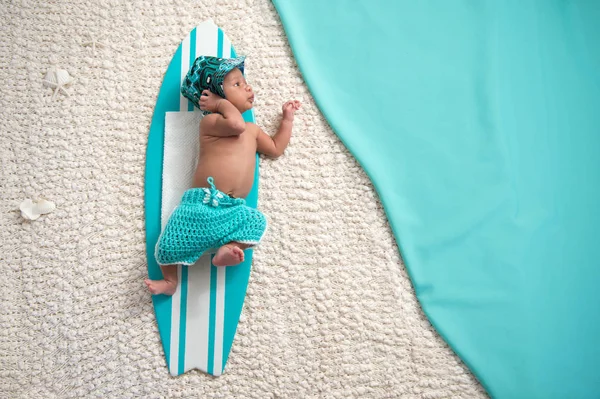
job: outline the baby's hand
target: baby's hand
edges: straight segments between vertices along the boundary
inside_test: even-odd
[[[285,103],[282,108],[283,112],[283,119],[289,121],[293,121],[295,112],[300,109],[301,105],[301,103],[297,100],[292,100]]]
[[[219,102],[224,99],[223,98],[213,93],[208,90],[204,90],[200,98],[199,104],[201,110],[205,110],[213,113],[217,111]]]

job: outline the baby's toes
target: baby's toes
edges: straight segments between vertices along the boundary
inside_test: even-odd
[[[237,251],[236,255],[241,263],[244,259],[244,251],[241,249],[236,247]]]

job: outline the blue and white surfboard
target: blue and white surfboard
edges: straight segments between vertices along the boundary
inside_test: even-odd
[[[242,264],[232,267],[215,267],[211,262],[212,256],[205,256],[192,266],[180,266],[178,270],[179,282],[176,293],[172,296],[158,295],[152,298],[165,355],[170,374],[176,376],[195,368],[215,376],[222,374],[230,352],[246,293],[251,266],[252,251],[247,249],[245,260]],[[163,173],[163,166],[170,167],[165,158],[165,122],[174,114],[186,119],[186,112],[192,121],[199,113],[186,98],[180,94],[180,85],[189,68],[198,55],[208,55],[228,58],[237,56],[229,39],[210,19],[193,29],[181,43],[169,65],[160,90],[150,128],[146,162],[145,189],[146,243],[149,279],[162,279],[162,274],[154,256],[155,245],[173,205],[172,200],[165,198],[165,187],[170,183],[162,179],[173,174]],[[246,202],[249,206],[257,207],[258,169],[258,156],[254,184]],[[243,115],[246,121],[255,122],[251,109]]]

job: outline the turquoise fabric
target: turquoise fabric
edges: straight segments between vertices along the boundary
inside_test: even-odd
[[[160,265],[171,265],[175,264],[192,265],[207,251],[211,249],[215,250],[228,243],[235,242],[246,244],[253,246],[258,244],[262,238],[266,229],[267,223],[265,216],[259,211],[246,205],[245,199],[239,198],[233,198],[215,188],[213,178],[208,178],[209,188],[191,188],[184,193],[180,203],[170,216],[165,227],[158,240],[155,252],[156,261]]]
[[[368,173],[382,201],[422,307],[439,333],[466,363],[494,398],[583,398],[598,397],[600,390],[600,271],[598,231],[600,227],[600,1],[525,0],[519,1],[411,1],[274,0],[299,66],[315,100],[333,129]]]

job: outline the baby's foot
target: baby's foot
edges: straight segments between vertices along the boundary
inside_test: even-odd
[[[154,295],[163,294],[171,296],[175,293],[178,284],[174,281],[160,280],[155,280],[145,279],[145,283],[148,287],[149,291]]]
[[[219,248],[212,261],[215,266],[231,266],[236,265],[240,263],[244,260],[244,252],[238,247],[234,245],[225,245]]]

